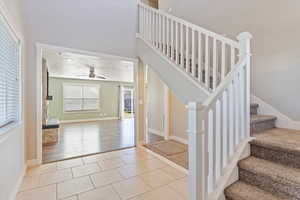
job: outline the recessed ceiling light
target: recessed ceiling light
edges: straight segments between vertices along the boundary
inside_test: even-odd
[[[68,58],[67,57],[66,62],[70,62],[68,63],[73,62],[73,59],[72,58]]]

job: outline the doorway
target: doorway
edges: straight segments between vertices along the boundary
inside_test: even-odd
[[[122,86],[121,88],[122,88],[120,92],[120,97],[121,95],[120,102],[121,100],[120,107],[120,118],[123,119],[130,119],[134,118],[134,89],[130,87],[126,87]]]
[[[38,159],[40,163],[46,163],[105,152],[127,148],[134,147],[136,143],[136,138],[137,124],[134,114],[138,108],[133,103],[137,97],[135,90],[137,86],[136,60],[114,56],[88,52],[46,45],[39,45],[38,58],[38,65],[40,68],[38,72],[40,84],[39,90],[42,88],[40,95],[39,105],[37,123],[39,128],[37,141]],[[129,117],[125,119],[119,119],[118,115],[119,89],[119,85],[127,85],[124,89],[124,106],[124,111]]]

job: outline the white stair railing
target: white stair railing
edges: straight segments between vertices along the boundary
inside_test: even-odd
[[[209,91],[213,92],[232,69],[237,64],[240,47],[238,42],[200,27],[160,10],[155,9],[142,3],[138,3],[139,13],[139,24],[138,37],[146,42],[150,46],[160,52],[162,56],[167,57],[177,67],[194,79],[203,87],[204,87]]]
[[[240,58],[237,64],[210,97],[204,103],[190,102],[188,106],[189,114],[189,185],[190,195],[189,200],[208,200],[218,188],[220,183],[220,178],[226,173],[226,169],[231,163],[233,158],[236,154],[238,147],[250,138],[250,48],[250,40],[252,36],[248,33],[242,33],[238,36],[240,47]]]
[[[152,8],[142,3],[139,3],[139,24],[138,37],[163,56],[172,62],[176,68],[177,67],[194,79],[200,85],[206,89],[212,94],[203,102],[190,102],[188,105],[189,162],[189,200],[209,200],[212,195],[220,186],[220,179],[226,172],[227,167],[232,163],[232,159],[237,153],[238,147],[243,143],[250,138],[250,42],[252,35],[246,32],[239,34],[236,41],[210,31],[162,11]]]

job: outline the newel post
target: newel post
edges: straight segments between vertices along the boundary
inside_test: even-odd
[[[238,40],[240,45],[240,59],[246,58],[246,138],[249,138],[250,136],[250,111],[251,91],[251,40],[253,36],[248,32],[242,32],[244,33],[240,33],[237,37]]]
[[[205,145],[207,145],[205,141],[205,135],[202,123],[201,112],[202,107],[200,103],[194,102],[190,102],[187,107],[188,111],[188,129],[187,131],[188,135],[189,161],[189,200],[206,200],[207,194],[206,190],[207,184],[206,180],[207,180],[206,168],[205,165],[207,165],[205,150]]]

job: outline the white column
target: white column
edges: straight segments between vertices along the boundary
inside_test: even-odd
[[[206,150],[205,133],[201,118],[201,104],[196,102],[190,102],[187,107],[188,111],[188,131],[189,164],[189,200],[206,200],[207,192],[206,194],[207,180],[207,171],[206,167],[207,165],[207,161],[206,157],[207,155]]]
[[[249,138],[250,136],[250,110],[251,86],[251,43],[252,35],[248,32],[242,32],[244,33],[240,33],[237,37],[238,40],[240,45],[239,59],[242,59],[246,57],[246,78],[246,99],[245,97],[246,114],[246,138]]]
[[[168,140],[170,135],[170,107],[169,109],[170,103],[170,90],[166,84],[164,84],[164,124],[163,122],[164,130],[164,136],[165,140]]]

